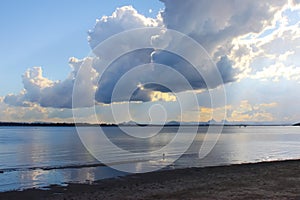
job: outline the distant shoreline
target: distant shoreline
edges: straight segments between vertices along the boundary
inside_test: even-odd
[[[246,124],[248,123],[242,124],[229,124],[231,123],[225,124],[211,124],[207,123],[195,124],[167,124],[163,125],[153,124],[99,124],[79,123],[35,123],[7,122],[0,122],[0,127],[52,127],[74,127],[78,126],[85,127],[116,127],[121,126],[119,127],[125,126],[136,127],[155,127],[160,126],[166,127],[193,126],[203,127],[212,126],[226,126],[231,127],[229,126],[236,127],[259,126],[300,126],[300,124],[293,124],[295,125],[289,124]]]
[[[142,174],[135,174],[122,177],[97,181],[92,184],[70,184],[67,186],[52,186],[47,190],[32,189],[21,191],[13,191],[0,193],[0,199],[30,199],[34,200],[43,199],[59,199],[57,200],[70,199],[78,200],[85,199],[221,199],[300,199],[300,160],[291,160],[289,161],[277,161],[252,164],[247,164],[213,167],[180,169],[164,171],[153,172]]]

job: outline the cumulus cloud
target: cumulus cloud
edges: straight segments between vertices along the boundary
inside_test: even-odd
[[[22,77],[24,89],[21,93],[16,95],[12,94],[7,95],[4,99],[5,103],[15,106],[24,106],[29,107],[33,104],[38,104],[43,107],[64,108],[72,108],[72,96],[75,79],[77,77],[76,80],[81,87],[78,93],[83,102],[82,105],[92,105],[94,103],[89,95],[91,93],[95,90],[94,86],[93,79],[96,75],[95,71],[92,69],[87,67],[81,72],[78,77],[77,74],[80,67],[84,62],[88,62],[88,57],[84,60],[79,60],[75,58],[71,58],[69,62],[72,70],[68,77],[62,81],[53,81],[48,79],[43,76],[43,72],[41,67],[34,67],[26,71]],[[83,95],[86,98],[82,98]]]
[[[230,0],[214,0],[210,1],[200,0],[188,0],[184,1],[178,0],[160,0],[165,3],[166,10],[162,14],[165,25],[169,28],[178,30],[194,38],[210,52],[214,51],[218,46],[223,45],[237,36],[244,35],[251,32],[257,33],[267,26],[269,26],[273,21],[274,16],[282,7],[286,2],[278,0],[255,1],[249,0],[240,1]]]
[[[175,89],[173,88],[172,92],[180,92],[192,89],[198,90],[207,88],[205,80],[190,63],[177,55],[164,51],[158,51],[154,49],[145,49],[128,53],[115,61],[107,70],[103,75],[97,87],[96,100],[103,103],[119,102],[128,100],[128,95],[132,95],[130,101],[152,101],[153,92],[161,92],[166,93],[171,91],[160,84],[143,84],[152,79],[149,76],[155,77],[158,82],[170,85],[176,85]],[[112,16],[104,17],[96,23],[94,29],[89,32],[89,41],[91,46],[95,48],[93,52],[98,56],[100,61],[94,68],[100,73],[106,65],[105,61],[108,60],[113,51],[115,51],[114,47],[126,49],[131,49],[132,46],[139,46],[134,43],[142,41],[138,39],[134,40],[127,38],[131,43],[122,42],[122,44],[111,44],[111,47],[104,52],[96,48],[98,44],[108,37],[110,34],[114,34],[128,29],[137,28],[163,26],[167,27],[169,24],[162,24],[160,15],[155,19],[146,18],[138,13],[131,7],[123,7],[116,10]],[[172,67],[173,69],[182,74],[189,83],[191,87],[186,87],[186,85],[180,85],[176,79],[170,75],[162,76],[163,70],[146,70],[147,73],[141,74],[136,74],[135,80],[128,80],[125,87],[135,87],[136,91],[132,94],[124,95],[120,93],[116,98],[112,99],[112,94],[114,87],[119,79],[125,74],[138,65],[149,64],[149,67],[152,62]],[[224,83],[232,82],[236,80],[238,70],[234,70],[228,57],[225,54],[216,60],[218,68]],[[176,46],[193,55],[193,49],[189,46],[184,47],[181,41],[175,41],[170,38],[168,39],[162,32],[162,35],[154,35],[150,38],[159,42],[164,41],[163,46]],[[216,74],[207,65],[207,70],[206,78],[213,80]],[[167,4],[164,12],[163,19],[165,22],[166,13],[170,12]],[[199,66],[202,61],[199,55],[194,55],[194,60],[198,59]],[[133,38],[139,38],[150,39],[143,35],[134,35]],[[222,84],[217,82],[211,86],[216,87]],[[137,85],[143,85],[144,89],[142,91]],[[192,22],[199,20],[196,15]],[[180,13],[187,10],[179,10]],[[164,79],[158,80],[160,76]],[[199,3],[195,1],[194,4]],[[194,31],[197,32],[196,28]],[[204,65],[200,67],[205,67]]]
[[[12,121],[23,122],[42,121],[46,121],[47,119],[47,109],[32,103],[30,103],[30,106],[28,105],[25,106],[17,105],[21,107],[15,107],[7,105],[4,101],[4,98],[0,97],[0,121],[8,121],[6,122]]]
[[[131,6],[123,6],[125,7],[117,8],[116,11],[110,16],[104,16],[100,19],[97,20],[95,25],[93,29],[88,32],[89,35],[88,40],[90,45],[92,49],[96,48],[101,42],[110,37],[120,32],[132,29],[148,27],[153,27],[162,26],[162,21],[159,15],[156,19],[148,18],[141,14],[135,9]]]
[[[193,0],[182,1],[178,0],[161,0],[165,5],[165,9],[157,19],[149,19],[139,14],[131,7],[125,7],[117,9],[111,17],[104,17],[98,21],[95,27],[90,33],[89,38],[91,46],[94,47],[109,35],[108,30],[113,33],[117,33],[130,28],[136,28],[162,26],[179,31],[188,35],[197,41],[212,55],[225,84],[236,80],[241,71],[238,67],[234,68],[235,61],[229,57],[233,47],[232,41],[237,37],[251,33],[259,33],[268,27],[274,24],[275,15],[279,12],[286,3],[281,1],[265,1],[261,2],[245,1],[242,3],[234,1],[214,0],[209,2],[205,1]],[[207,87],[206,83],[201,76],[188,62],[181,58],[168,52],[164,52],[146,49],[147,50],[125,55],[109,69],[109,73],[102,77],[104,80],[98,86],[96,97],[99,102],[109,103],[128,99],[129,98],[121,95],[115,99],[111,99],[111,95],[113,87],[122,75],[137,65],[149,62],[149,57],[151,54],[151,61],[165,65],[170,66],[184,76],[189,82],[193,89],[203,89]],[[149,90],[140,90],[137,84],[143,84],[151,74],[159,78],[154,70],[152,73],[143,78],[141,74],[137,74],[138,80],[130,82],[125,87],[134,87],[129,84],[133,84],[137,89],[130,100],[145,101],[151,101],[151,95],[152,91],[169,92],[166,88],[159,85],[144,86]],[[180,92],[188,90],[185,86],[177,83],[177,88],[174,92]],[[248,49],[244,48],[235,53],[241,57],[245,55]],[[168,83],[176,86],[176,81],[170,76],[165,76],[165,78],[169,78]],[[171,37],[166,45],[180,44],[180,41],[173,41]],[[179,46],[186,51],[190,51],[189,47]],[[165,34],[159,36],[155,36],[158,41],[161,36],[165,38]],[[215,74],[210,74],[208,78],[213,78]],[[101,54],[101,59],[105,59],[105,55]],[[124,17],[130,19],[125,21]],[[217,82],[214,87],[218,86]],[[111,27],[108,29],[103,27]],[[161,24],[161,17],[163,22]]]

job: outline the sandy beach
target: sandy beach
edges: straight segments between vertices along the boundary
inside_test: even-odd
[[[268,162],[264,163],[236,165],[216,167],[182,169],[131,175],[119,178],[97,181],[91,185],[87,184],[71,184],[67,187],[53,186],[48,190],[43,190],[33,189],[22,191],[16,191],[0,193],[0,199],[6,200],[13,199],[56,199],[60,200],[69,199],[79,200],[92,199],[245,199],[300,199],[300,161],[295,161]]]

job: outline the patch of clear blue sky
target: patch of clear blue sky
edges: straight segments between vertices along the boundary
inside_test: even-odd
[[[290,9],[289,9],[285,11],[284,14],[285,15],[288,17],[288,21],[289,25],[294,25],[300,21],[300,14],[299,10],[294,10],[294,11]]]
[[[287,9],[284,13],[283,11],[283,15],[287,17],[288,19],[288,25],[291,26],[297,24],[300,20],[300,15],[299,10],[296,10],[294,11],[290,9]],[[280,25],[279,22],[277,22],[275,28],[266,30],[266,31],[262,33],[259,37],[260,38],[262,38],[269,35],[279,28]]]
[[[3,96],[9,93],[18,93],[23,87],[21,80],[22,74],[29,68],[35,66],[42,66],[44,71],[45,76],[53,80],[63,80],[68,74],[70,70],[68,63],[69,57],[73,57],[84,58],[90,51],[87,40],[87,31],[93,27],[97,18],[101,18],[104,15],[110,15],[118,7],[126,5],[131,5],[136,8],[139,12],[147,16],[154,16],[165,6],[157,0],[60,0],[47,0],[43,1],[39,0],[1,0],[0,7],[0,24],[1,28],[0,35],[0,96]],[[150,8],[153,12],[149,13]]]
[[[273,28],[268,29],[264,31],[264,32],[260,34],[258,38],[263,38],[273,33],[273,32],[279,28],[280,24],[281,23],[277,22],[275,27]]]

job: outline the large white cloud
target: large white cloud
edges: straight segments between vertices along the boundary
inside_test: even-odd
[[[93,29],[88,32],[89,35],[88,40],[91,47],[93,49],[98,46],[101,42],[110,37],[123,31],[139,28],[150,27],[156,27],[162,25],[162,21],[159,14],[156,19],[148,18],[141,14],[135,9],[131,6],[123,6],[125,7],[117,8],[116,11],[110,16],[104,16],[100,19],[97,20],[95,25]],[[120,47],[115,47],[118,48]]]
[[[114,102],[125,101],[129,98],[121,94],[113,100],[111,97],[114,87],[119,79],[126,73],[138,65],[148,64],[152,62],[169,66],[183,75],[190,84],[192,89],[203,89],[207,87],[205,82],[201,76],[197,72],[188,62],[176,55],[162,51],[157,51],[153,49],[145,49],[125,54],[113,63],[102,77],[96,93],[96,100],[100,102],[109,103]],[[146,18],[138,13],[131,7],[123,7],[116,10],[112,16],[104,17],[96,23],[94,29],[89,32],[89,40],[90,44],[94,50],[93,52],[98,56],[100,61],[95,68],[99,73],[105,68],[106,61],[115,50],[115,48],[131,49],[131,46],[139,46],[134,42],[141,42],[141,40],[129,40],[133,43],[127,43],[117,44],[112,43],[110,48],[106,49],[104,52],[95,48],[100,43],[111,34],[115,34],[128,29],[159,26],[168,27],[168,24],[162,24],[160,15],[155,19]],[[126,86],[130,88],[135,87],[137,90],[130,99],[134,101],[150,101],[153,91],[168,92],[168,89],[157,84],[144,86],[144,90],[140,90],[138,85],[142,85],[150,79],[149,76],[156,77],[157,80],[161,76],[165,78],[156,82],[164,82],[170,85],[176,85],[175,92],[181,92],[187,90],[187,87],[178,83],[172,76],[162,76],[163,71],[153,69],[152,73],[136,74],[136,80],[129,80]],[[233,82],[238,72],[232,68],[231,62],[226,55],[222,55],[216,63],[223,79],[224,83]],[[191,56],[195,53],[191,47],[185,46],[179,41],[175,41],[171,38],[163,45],[172,45],[177,44],[179,49],[186,48],[182,51],[190,52]],[[185,23],[193,23],[199,20],[197,16],[193,16],[193,21],[188,21]],[[163,20],[165,20],[166,12],[169,12],[168,4],[166,4],[166,9],[163,14]],[[214,79],[215,74],[212,72],[205,78]],[[201,60],[199,55],[194,55],[194,60],[198,59],[200,66]],[[161,35],[153,35],[157,39],[164,37],[164,33]],[[142,35],[134,35],[135,38],[148,38]],[[178,9],[179,13],[185,13],[186,9]],[[217,87],[221,83],[217,83],[212,87]],[[124,38],[125,41],[130,39]],[[100,62],[103,61],[103,66]],[[195,1],[194,4],[199,3]],[[182,23],[180,21],[176,23]],[[194,31],[197,32],[196,28]]]
[[[96,72],[91,68],[84,68],[81,72],[79,76],[77,76],[78,71],[80,67],[84,62],[89,62],[89,57],[83,60],[79,60],[75,58],[70,58],[69,63],[72,69],[71,73],[68,76],[65,80],[61,81],[52,81],[48,79],[43,76],[41,67],[34,67],[26,71],[22,77],[23,82],[24,86],[24,90],[20,94],[16,95],[12,94],[7,95],[4,99],[5,103],[15,106],[25,106],[29,107],[33,104],[38,104],[43,107],[64,108],[72,108],[72,98],[73,88],[75,80],[79,82],[81,87],[78,93],[81,96],[82,101],[82,105],[93,105],[94,101],[93,102],[91,95],[95,90],[94,78],[96,77]],[[86,98],[82,98],[83,96]]]

